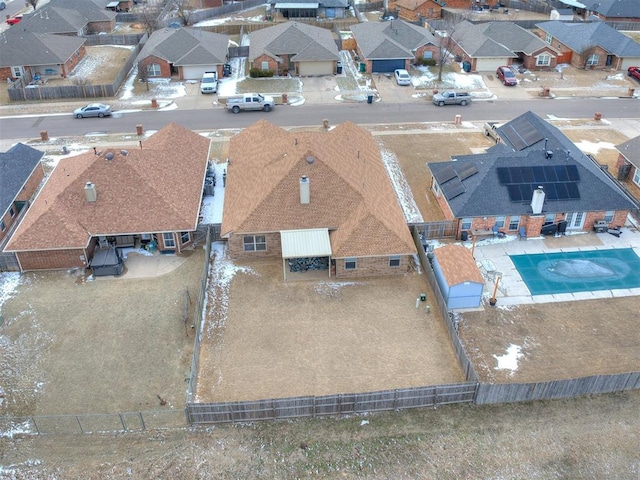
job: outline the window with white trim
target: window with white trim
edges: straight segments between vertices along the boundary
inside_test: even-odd
[[[190,236],[189,232],[181,232],[180,234],[181,238],[181,242],[182,244],[186,243],[190,241]]]
[[[586,62],[587,66],[593,66],[598,65],[599,61],[599,55],[597,54],[590,54]]]
[[[269,70],[269,65],[268,61],[264,61],[262,62],[261,63],[261,70],[265,71]]]
[[[146,68],[147,68],[147,75],[151,77],[158,76],[162,75],[161,74],[161,68],[159,64],[148,64]]]
[[[9,213],[12,219],[15,215],[15,210],[13,206],[11,206],[9,210]]]
[[[461,221],[461,227],[459,227],[463,230],[467,230],[471,229],[472,223],[472,218],[463,218]]]
[[[607,223],[612,223],[614,219],[615,211],[606,211],[605,214],[604,221]]]
[[[258,251],[266,251],[266,239],[264,235],[244,235],[243,238],[243,248],[245,252]]]
[[[518,230],[519,228],[519,220],[520,220],[519,216],[511,216],[509,222],[509,230]]]
[[[536,66],[549,66],[551,62],[551,56],[547,54],[542,54],[536,57]]]
[[[635,168],[633,179],[633,181],[636,185],[640,186],[640,170],[639,168]]]
[[[434,179],[433,185],[433,189],[434,193],[438,198],[441,194],[441,191],[439,186],[437,182]]]
[[[345,258],[344,265],[344,269],[347,270],[352,270],[356,269],[357,265],[357,261],[356,258]]]
[[[495,219],[495,226],[499,228],[503,228],[505,224],[505,221],[506,217],[504,216],[497,216]]]
[[[3,231],[3,233],[6,229],[6,225],[4,221],[5,220],[0,220],[0,231]]]
[[[552,39],[553,39],[552,35],[550,33],[546,33],[545,37],[545,41],[550,44],[552,43]]]
[[[389,267],[399,267],[401,262],[401,259],[399,255],[397,256],[390,256],[389,259]]]
[[[166,248],[175,248],[175,241],[173,233],[163,233],[163,243]]]
[[[550,213],[552,214],[546,214],[545,216],[544,223],[545,225],[554,223],[555,219],[555,213]]]

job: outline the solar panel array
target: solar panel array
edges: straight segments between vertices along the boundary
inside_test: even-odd
[[[535,126],[530,123],[528,119],[524,118],[517,118],[507,124],[500,129],[500,134],[518,151],[535,144],[544,138],[543,134],[538,131]]]
[[[578,168],[574,165],[554,165],[550,166],[542,166],[498,167],[496,170],[500,184],[506,186],[511,202],[530,202],[534,190],[541,186],[545,193],[545,200],[556,200],[579,199],[580,195],[577,183],[580,179]]]
[[[452,165],[448,165],[435,173],[434,175],[446,199],[450,200],[460,195],[466,191],[466,189],[462,181],[478,173],[477,165],[469,163],[468,164],[456,165],[455,167]]]

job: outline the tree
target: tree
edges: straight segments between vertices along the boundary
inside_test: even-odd
[[[436,30],[435,37],[438,42],[438,50],[437,54],[438,68],[438,82],[442,82],[443,66],[447,64],[452,56],[452,51],[455,43],[453,37],[457,27],[461,23],[457,22],[446,21],[439,24],[440,29]]]
[[[37,6],[38,0],[27,0],[27,4],[32,6],[33,10],[35,11]]]
[[[149,36],[156,30],[160,29],[159,18],[160,12],[159,8],[155,6],[150,6],[147,2],[147,4],[141,12],[142,14],[141,23],[145,26],[145,31]]]
[[[586,70],[590,68],[590,66],[597,66],[597,60],[595,64],[590,64],[590,56],[597,54],[597,45],[590,44],[581,51],[580,55],[584,62],[583,68]]]
[[[184,25],[190,25],[190,18],[193,11],[191,5],[191,0],[172,0],[172,3],[175,9],[176,16],[182,20]]]

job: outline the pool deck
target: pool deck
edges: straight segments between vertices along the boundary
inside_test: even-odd
[[[622,229],[622,234],[618,237],[608,233],[571,233],[558,237],[538,237],[521,240],[516,236],[511,236],[501,239],[480,240],[473,246],[474,256],[486,280],[483,294],[492,298],[495,287],[495,278],[501,276],[495,296],[498,305],[503,306],[584,300],[629,296],[640,296],[640,288],[593,291],[532,296],[528,288],[509,257],[510,255],[602,250],[632,248],[640,258],[640,232],[637,228],[627,226]],[[465,243],[468,247],[470,242]]]

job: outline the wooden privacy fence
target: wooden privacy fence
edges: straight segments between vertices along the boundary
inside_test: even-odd
[[[191,424],[239,423],[265,420],[328,416],[424,407],[448,404],[473,402],[477,384],[469,382],[457,384],[410,388],[372,392],[284,398],[237,402],[211,403],[191,403],[186,405],[187,421]]]
[[[427,222],[416,224],[412,224],[411,226],[417,229],[423,241],[434,239],[446,239],[444,238],[455,239],[457,236],[458,231],[457,227],[458,223],[454,220],[442,220],[444,221]]]

